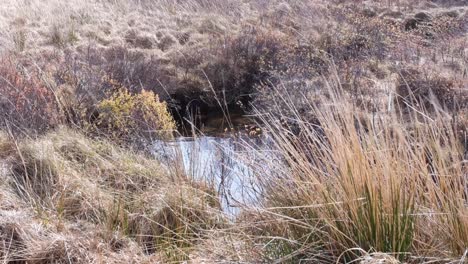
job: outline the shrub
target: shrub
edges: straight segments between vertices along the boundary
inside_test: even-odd
[[[1,59],[0,72],[0,122],[4,123],[6,120],[14,131],[25,130],[31,130],[37,132],[42,132],[57,125],[61,121],[61,117],[58,104],[54,93],[49,85],[44,79],[48,79],[47,73],[41,72],[37,70],[29,70],[13,60],[8,58]]]
[[[120,86],[116,81],[108,77],[104,71],[92,66],[99,62],[99,51],[90,48],[88,59],[84,64],[81,57],[77,57],[72,53],[66,53],[61,62],[57,65],[53,75],[54,81],[56,85],[56,95],[62,109],[66,123],[73,126],[85,127],[88,124],[94,122],[97,112],[97,105]]]
[[[247,98],[247,102],[255,90],[255,86],[269,79],[269,69],[278,63],[277,58],[281,50],[285,48],[287,44],[285,36],[277,32],[272,32],[256,28],[252,28],[231,36],[221,39],[215,41],[213,45],[201,47],[198,49],[187,50],[174,58],[174,65],[183,72],[177,76],[179,93],[183,94],[190,97],[192,93],[199,96],[201,100],[211,106],[229,105],[233,105],[238,101]],[[189,101],[196,98],[190,98]]]
[[[61,25],[53,25],[50,31],[50,36],[49,43],[54,46],[58,48],[64,48],[70,44],[71,45],[78,41],[78,37],[73,27],[71,27],[67,29],[65,29],[63,24]]]
[[[105,75],[111,78],[124,86],[131,92],[139,92],[143,87],[156,92],[159,96],[163,96],[167,92],[172,93],[173,89],[177,88],[176,73],[167,60],[156,56],[151,56],[146,52],[139,50],[130,49],[124,46],[118,46],[105,50],[93,49],[94,56],[103,59],[94,62],[95,68],[105,73]]]
[[[430,110],[434,108],[434,104],[436,105],[440,104],[440,106],[446,109],[454,111],[468,108],[468,95],[462,87],[460,82],[453,79],[449,79],[438,74],[425,73],[417,68],[408,68],[401,71],[399,80],[397,84],[396,91],[398,95],[396,99],[398,104],[402,106],[411,105],[418,105],[423,108]]]
[[[69,54],[65,56],[68,62],[60,64],[60,68],[53,75],[57,86],[55,94],[63,111],[64,119],[68,124],[81,127],[96,135],[108,137],[121,142],[134,143],[140,143],[157,138],[168,138],[176,128],[175,122],[168,111],[166,103],[161,101],[159,96],[152,91],[143,89],[135,86],[126,87],[118,80],[109,77],[115,75],[125,83],[132,83],[132,81],[124,78],[125,69],[122,76],[118,75],[119,70],[106,74],[107,67],[93,66],[91,60],[86,66],[78,62],[82,59]],[[99,64],[104,62],[100,61],[95,63]],[[99,53],[100,51],[92,50]]]
[[[159,97],[150,91],[143,90],[139,93],[135,94],[130,94],[126,89],[121,89],[108,98],[99,103],[98,107],[99,115],[96,121],[96,125],[105,135],[110,136],[116,139],[122,139],[131,142],[137,142],[143,139],[150,140],[157,138],[166,138],[171,136],[176,127],[175,123],[167,109],[166,103],[159,101]]]

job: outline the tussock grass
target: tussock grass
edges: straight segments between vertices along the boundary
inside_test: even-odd
[[[286,166],[271,175],[260,175],[258,181],[263,191],[261,215],[270,219],[271,224],[261,225],[261,236],[272,237],[267,244],[270,251],[281,255],[273,255],[274,259],[297,261],[301,258],[326,262],[350,262],[378,252],[383,252],[401,260],[423,262],[433,258],[459,260],[464,256],[468,244],[467,177],[466,173],[464,139],[454,130],[452,122],[443,111],[430,115],[423,110],[413,110],[409,116],[404,117],[392,112],[384,114],[367,114],[356,109],[344,95],[331,91],[331,100],[319,107],[310,106],[310,115],[316,118],[312,121],[297,111],[293,104],[288,104],[294,115],[291,121],[296,127],[296,133],[276,118],[266,117],[264,121]]]
[[[23,263],[126,263],[185,262],[367,263],[432,262],[464,263],[468,252],[466,141],[467,96],[466,91],[468,10],[462,1],[374,1],[318,0],[302,1],[116,0],[110,1],[0,0],[0,127],[10,133],[0,132],[0,261]],[[202,118],[217,106],[227,118],[230,109],[259,110],[260,128],[274,147],[272,153],[260,157],[265,162],[253,166],[256,204],[241,205],[239,214],[228,221],[222,212],[218,195],[213,187],[184,176],[181,159],[164,165],[145,154],[116,145],[130,143],[139,148],[160,137],[170,138],[176,126],[173,117],[191,119],[195,111]],[[90,139],[90,134],[108,138]]]
[[[68,129],[63,128],[35,139],[19,139],[9,138],[9,142],[0,140],[6,169],[1,175],[5,184],[1,185],[2,207],[10,199],[22,201],[6,214],[2,214],[2,255],[3,260],[23,259],[27,261],[61,261],[71,257],[80,263],[95,261],[104,255],[111,254],[113,249],[129,257],[133,254],[144,259],[158,258],[168,260],[186,259],[194,245],[204,237],[203,232],[221,227],[225,221],[219,210],[220,206],[215,193],[209,186],[204,186],[183,177],[171,177],[168,170],[156,161],[137,153],[122,149],[105,140],[90,140],[79,133]],[[12,227],[14,211],[20,214],[28,213],[23,220]],[[32,230],[24,221],[30,221],[33,226],[39,222],[44,231]],[[94,244],[94,240],[101,241],[106,249],[102,252],[99,246]],[[64,239],[52,239],[57,235]],[[74,246],[79,251],[82,256],[75,252]],[[118,260],[119,254],[113,256]]]

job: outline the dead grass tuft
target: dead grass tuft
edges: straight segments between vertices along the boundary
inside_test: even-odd
[[[258,226],[257,235],[267,245],[265,255],[270,258],[297,261],[310,258],[325,261],[353,261],[374,252],[384,252],[399,260],[408,260],[411,256],[459,259],[465,252],[467,243],[466,186],[464,159],[464,147],[456,131],[452,131],[452,122],[439,112],[434,119],[414,117],[411,122],[418,125],[407,129],[406,122],[391,114],[374,117],[353,111],[353,105],[340,93],[332,93],[331,103],[309,109],[318,120],[312,124],[290,104],[299,134],[291,131],[275,118],[263,120],[272,133],[277,149],[284,154],[281,158],[286,165],[278,167],[275,161],[264,160],[278,171],[270,176],[260,175],[258,180],[263,190],[262,199],[264,206],[260,213],[268,224]],[[424,112],[419,112],[413,107],[414,115],[429,116]]]
[[[9,184],[1,186],[1,196],[17,197],[22,200],[21,204],[34,209],[35,214],[24,218],[33,221],[42,221],[48,234],[9,224],[1,225],[3,242],[8,243],[8,237],[13,238],[11,254],[7,252],[8,244],[4,245],[2,259],[18,258],[45,263],[69,259],[78,262],[86,262],[96,258],[100,253],[99,249],[93,247],[95,238],[101,241],[110,255],[127,254],[147,254],[150,259],[156,255],[169,260],[186,259],[195,244],[202,240],[206,232],[220,227],[225,223],[216,194],[208,187],[180,178],[170,178],[166,169],[154,160],[113,145],[109,142],[101,140],[91,140],[74,131],[63,128],[35,139],[20,139],[5,151],[6,171],[2,176]],[[116,241],[115,234],[125,237]],[[14,210],[6,206],[7,199],[3,200],[7,210]],[[88,237],[89,230],[97,233]],[[78,240],[73,238],[82,232]],[[134,242],[125,242],[128,237]],[[131,243],[137,243],[140,247],[136,247]],[[7,191],[16,189],[16,193]]]

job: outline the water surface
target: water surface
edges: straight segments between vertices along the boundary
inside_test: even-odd
[[[155,143],[154,150],[156,157],[166,164],[170,164],[179,161],[179,166],[168,166],[182,168],[183,172],[190,177],[206,181],[215,186],[222,199],[222,203],[225,211],[233,213],[239,206],[254,203],[259,191],[256,185],[256,175],[255,174],[264,162],[265,157],[270,151],[268,141],[265,136],[252,136],[240,134],[222,137],[216,136],[180,137],[173,141],[159,141]]]

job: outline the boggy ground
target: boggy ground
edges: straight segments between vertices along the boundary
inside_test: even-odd
[[[215,2],[201,1],[95,1],[20,1],[8,0],[1,3],[2,61],[10,67],[24,67],[33,72],[39,70],[48,75],[48,85],[57,93],[67,95],[62,103],[73,109],[92,108],[83,101],[92,105],[105,97],[104,92],[109,90],[108,80],[113,80],[133,93],[144,89],[153,91],[169,105],[174,117],[182,119],[201,109],[203,116],[217,108],[242,108],[249,112],[251,100],[257,100],[257,105],[268,106],[277,95],[270,88],[284,84],[300,104],[304,93],[309,99],[323,90],[323,78],[338,75],[342,86],[369,107],[382,107],[389,93],[398,89],[398,83],[406,84],[401,73],[411,70],[419,83],[450,79],[437,92],[452,89],[458,91],[465,85],[466,67],[466,42],[467,20],[466,7],[464,1],[340,1],[219,1]],[[409,86],[421,94],[427,94],[426,88],[419,89]],[[84,91],[91,91],[92,97],[83,95]]]
[[[5,0],[0,3],[0,119],[3,132],[0,147],[2,185],[0,189],[0,258],[6,262],[33,263],[226,262],[383,263],[414,262],[463,263],[467,258],[468,226],[466,200],[466,145],[468,65],[468,9],[466,1],[387,1],[314,0],[306,1],[217,1],[121,0],[111,1]],[[259,201],[255,208],[245,205],[235,220],[225,217],[212,186],[187,178],[178,160],[162,165],[147,154],[147,146],[155,139],[172,139],[174,131],[191,122],[210,123],[209,116],[224,116],[221,125],[231,129],[230,112],[254,113],[263,133],[271,138],[277,158],[265,155],[263,164],[253,164]],[[276,168],[265,173],[264,166]]]

